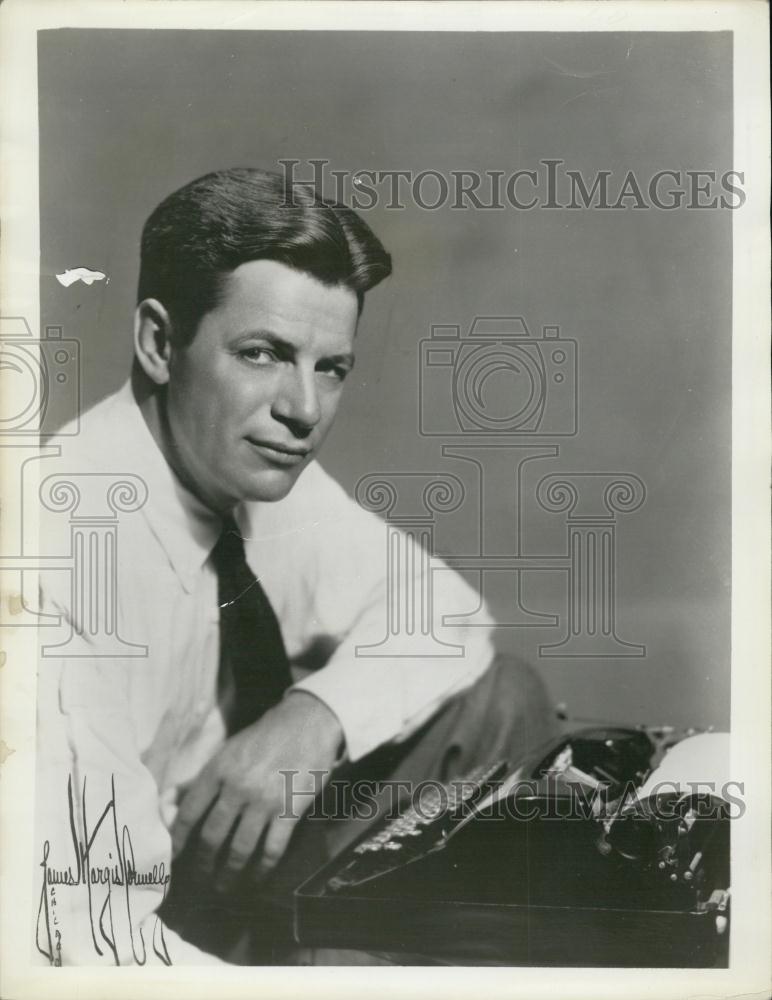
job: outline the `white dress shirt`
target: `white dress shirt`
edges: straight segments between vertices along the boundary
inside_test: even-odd
[[[89,514],[85,495],[77,509],[45,516],[40,552],[63,556],[63,569],[41,572],[42,609],[60,617],[60,625],[40,629],[41,643],[47,646],[39,665],[39,712],[37,866],[48,840],[48,887],[40,894],[45,906],[37,926],[39,949],[64,963],[199,962],[216,961],[163,928],[155,916],[170,867],[170,834],[179,791],[195,777],[226,738],[218,697],[219,629],[216,574],[209,559],[222,523],[179,484],[157,446],[127,385],[82,416],[78,435],[57,437],[61,459],[43,459],[43,480],[57,472],[97,492],[105,489],[105,475],[141,477],[148,497],[140,511],[120,515],[117,526],[115,632],[137,655],[121,655],[101,618],[95,625],[72,580],[70,521]],[[443,625],[443,616],[469,613],[480,606],[480,595],[435,558],[431,560],[435,633],[442,641],[462,647],[461,655],[443,657],[366,656],[355,647],[376,644],[385,637],[387,608],[386,527],[378,517],[361,509],[316,462],[309,464],[286,499],[273,503],[246,503],[236,511],[248,561],[264,588],[279,619],[295,685],[323,700],[341,721],[348,759],[355,761],[385,742],[404,739],[432,715],[447,698],[474,682],[490,664],[493,653],[489,628]],[[90,888],[78,877],[75,841],[87,842],[102,812],[114,801],[91,847],[88,868],[119,867]],[[51,873],[70,867],[76,885],[53,885]],[[96,547],[94,573],[110,573]],[[136,880],[127,887],[126,866],[132,855]],[[63,657],[52,646],[64,640],[71,642]],[[46,869],[35,867],[42,888]],[[88,565],[89,533],[82,564]],[[68,778],[74,803],[68,807]]]

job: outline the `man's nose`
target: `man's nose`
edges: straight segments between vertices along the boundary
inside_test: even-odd
[[[273,417],[290,426],[294,433],[308,433],[321,419],[321,411],[315,376],[315,371],[306,371],[299,366],[293,366],[282,374],[272,409]]]

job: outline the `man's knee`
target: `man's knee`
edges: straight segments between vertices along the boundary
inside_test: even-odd
[[[446,778],[497,759],[505,759],[513,763],[537,746],[557,735],[557,723],[553,706],[544,681],[533,667],[511,654],[499,653],[483,676],[466,691],[457,696],[449,705],[449,741],[442,769]]]

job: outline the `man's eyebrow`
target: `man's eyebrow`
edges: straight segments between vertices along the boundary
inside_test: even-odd
[[[253,339],[258,339],[266,341],[275,346],[293,352],[297,350],[297,345],[281,337],[269,329],[258,328],[245,331],[241,333],[235,338],[234,343],[238,345],[243,342]]]

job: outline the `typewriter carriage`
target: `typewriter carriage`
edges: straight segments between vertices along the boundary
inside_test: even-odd
[[[379,823],[296,891],[295,934],[300,944],[389,952],[398,962],[519,965],[693,967],[726,966],[728,960],[729,882],[729,809],[719,795],[671,790],[663,795],[639,797],[671,749],[694,734],[653,727],[591,727],[570,733],[537,750],[511,770],[502,761],[477,774],[470,784],[478,789],[416,825],[408,807],[396,821]]]

